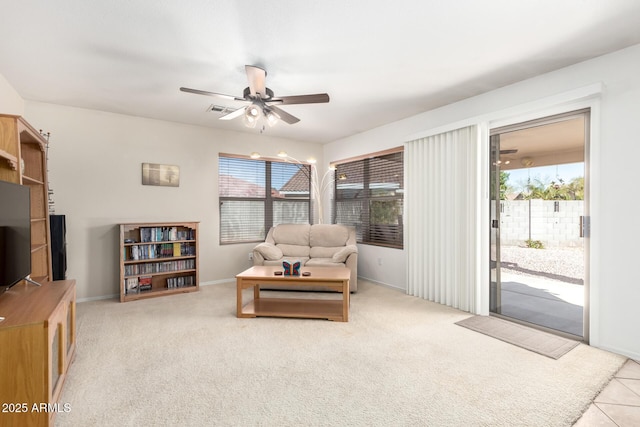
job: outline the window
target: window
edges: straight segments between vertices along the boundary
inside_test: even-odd
[[[356,238],[359,243],[399,248],[403,248],[403,226],[402,221],[404,188],[403,183],[403,152],[401,147],[390,152],[374,154],[367,157],[337,164],[335,174],[334,223],[356,226]]]
[[[238,156],[219,154],[219,161],[220,244],[225,244],[263,241],[270,227],[283,223],[310,223],[310,165],[267,160],[243,158]]]

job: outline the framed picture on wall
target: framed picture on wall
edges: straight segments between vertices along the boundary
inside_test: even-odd
[[[180,173],[179,166],[149,163],[142,163],[142,184],[147,185],[162,186],[179,187]]]

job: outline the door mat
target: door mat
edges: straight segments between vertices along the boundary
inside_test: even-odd
[[[579,342],[561,337],[525,326],[494,317],[488,316],[474,316],[455,323],[456,324],[520,347],[543,355],[554,359],[558,359],[579,344]]]

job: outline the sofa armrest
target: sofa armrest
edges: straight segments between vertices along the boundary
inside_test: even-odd
[[[253,265],[256,266],[260,266],[264,265],[265,258],[264,257],[258,250],[254,249],[253,249],[252,253]]]
[[[350,269],[351,273],[350,278],[350,292],[354,293],[357,292],[357,279],[358,275],[357,271],[358,253],[356,252],[350,254],[347,258],[345,262],[345,266]]]

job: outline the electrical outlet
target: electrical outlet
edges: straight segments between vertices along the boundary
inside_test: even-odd
[[[378,265],[381,266],[382,266],[382,258],[378,258],[377,262],[378,260]]]
[[[250,252],[248,254],[248,260],[251,260],[249,261],[253,260],[253,254],[254,253]]]

